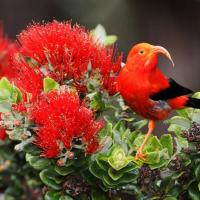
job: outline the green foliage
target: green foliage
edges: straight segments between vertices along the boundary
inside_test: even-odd
[[[44,78],[43,82],[44,92],[47,93],[52,90],[59,89],[60,85],[53,79],[49,77],[45,77],[47,78]]]
[[[24,157],[24,153],[19,153],[16,155],[17,154],[13,151],[15,143],[9,141],[3,142],[0,141],[0,168],[1,168],[0,173],[0,190],[4,189],[5,199],[7,200],[14,199],[12,200],[27,198],[27,193],[28,195],[29,196],[33,196],[35,192],[38,192],[38,200],[40,199],[42,190],[42,184],[39,177],[37,172],[33,170],[33,168],[26,163]],[[4,167],[3,170],[1,167]]]
[[[61,184],[62,181],[62,177],[61,177],[55,172],[53,168],[48,168],[50,169],[45,169],[40,172],[40,177],[43,183],[44,183],[52,189],[56,190],[60,190],[62,188],[60,184]]]
[[[118,146],[112,148],[109,153],[108,155],[102,154],[98,154],[95,159],[91,164],[89,169],[92,174],[97,178],[98,178],[101,186],[103,184],[104,191],[110,188],[119,188],[119,187],[124,185],[127,183],[136,181],[138,172],[136,165],[130,161],[134,159],[132,158],[134,157],[126,156],[124,151],[123,150],[123,149]]]
[[[22,99],[22,95],[19,89],[8,81],[6,78],[2,78],[0,81],[0,112],[2,113],[9,112],[12,104],[15,104],[21,101]]]
[[[12,145],[12,150],[7,148],[1,148],[0,153],[0,166],[3,167],[3,173],[0,173],[0,181],[6,184],[0,184],[0,187],[6,187],[6,199],[12,199],[16,196],[24,196],[28,187],[33,192],[39,187],[40,192],[36,198],[40,198],[42,193],[43,188],[47,188],[43,199],[56,199],[60,200],[67,199],[87,200],[110,199],[122,199],[123,193],[140,200],[151,199],[178,200],[182,195],[187,199],[197,200],[200,195],[200,169],[199,148],[200,142],[199,135],[200,125],[198,125],[200,116],[200,110],[195,110],[190,108],[177,111],[178,114],[165,122],[169,125],[168,131],[177,134],[173,141],[171,134],[163,134],[160,138],[152,135],[145,146],[144,151],[146,155],[146,159],[136,160],[134,156],[145,136],[141,129],[146,126],[147,120],[137,120],[132,112],[127,108],[119,95],[111,97],[106,93],[99,90],[95,91],[95,86],[90,88],[88,95],[90,102],[89,106],[97,112],[105,116],[105,126],[100,132],[100,142],[102,146],[99,152],[91,156],[86,156],[82,150],[84,147],[78,144],[74,144],[71,150],[74,154],[71,158],[65,151],[62,156],[56,159],[48,159],[41,156],[41,151],[33,143],[35,136],[30,130],[33,125],[26,116],[14,111],[2,114],[2,122],[6,124],[8,128],[7,133],[10,140],[15,142],[1,143],[1,145]],[[1,83],[10,93],[6,92],[2,99],[9,100],[10,104],[18,102],[11,99],[14,86],[4,79]],[[47,78],[44,81],[45,93],[60,86],[53,79]],[[15,158],[14,150],[19,152],[18,153],[22,162],[18,170],[18,159]],[[8,173],[15,173],[15,178],[7,179]],[[24,181],[20,169],[24,169],[26,176]],[[25,180],[26,186],[21,186]]]
[[[48,159],[42,158],[39,156],[35,156],[28,153],[26,153],[26,157],[25,155],[26,160],[33,168],[37,170],[41,170],[44,169],[50,165],[50,160]]]
[[[90,99],[90,107],[96,110],[97,111],[101,111],[105,110],[105,105],[106,107],[104,100],[103,102],[102,95],[99,93],[101,92],[94,92],[88,95],[88,96]]]
[[[62,196],[64,195],[60,194],[62,193],[55,190],[51,190],[47,192],[44,197],[44,200],[73,200],[73,198],[68,195]]]
[[[107,35],[106,32],[105,28],[101,25],[100,24],[96,26],[96,28],[91,31],[91,35],[98,41],[107,46],[111,45],[115,43],[117,39],[117,36],[113,35]]]

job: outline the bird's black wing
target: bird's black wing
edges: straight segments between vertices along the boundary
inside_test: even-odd
[[[180,85],[171,78],[167,79],[169,80],[169,87],[155,94],[150,97],[151,99],[156,101],[157,100],[166,100],[174,98],[185,95],[192,93],[193,93],[193,91]]]

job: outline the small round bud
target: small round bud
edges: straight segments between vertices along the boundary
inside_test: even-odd
[[[14,123],[15,126],[17,126],[21,125],[21,121],[19,120],[15,120]]]
[[[24,140],[26,140],[28,137],[28,135],[24,133],[21,135],[21,139]]]
[[[58,159],[56,163],[58,167],[59,166],[62,167],[60,166],[64,166],[65,162],[65,159],[59,158],[61,159]]]
[[[68,151],[67,150],[67,154],[66,152],[68,158],[70,159],[74,159],[74,152]]]

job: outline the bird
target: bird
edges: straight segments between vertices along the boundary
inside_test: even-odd
[[[148,120],[148,131],[146,134],[141,146],[137,150],[135,157],[135,159],[146,159],[146,155],[143,151],[146,144],[150,136],[155,128],[157,121],[166,119],[171,111],[181,109],[186,107],[190,107],[200,109],[200,99],[193,98],[188,95],[194,93],[191,89],[186,88],[177,83],[176,81],[171,78],[167,78],[161,71],[158,66],[158,55],[163,55],[167,57],[171,62],[174,67],[174,63],[168,50],[161,46],[158,46],[147,43],[140,43],[133,46],[131,50],[129,51],[125,65],[121,68],[117,78],[117,85],[118,91],[124,99],[126,104],[137,114],[142,117]]]

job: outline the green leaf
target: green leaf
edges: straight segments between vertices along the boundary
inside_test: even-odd
[[[103,177],[103,184],[104,182],[107,187],[108,185],[108,189],[110,186],[112,188],[117,186],[118,185],[118,181],[114,181],[114,180],[110,178],[111,177],[107,175],[109,174],[104,174]]]
[[[17,103],[21,101],[22,101],[22,94],[20,90],[16,87],[15,90],[16,94],[16,98],[15,102]]]
[[[108,122],[107,121],[104,127],[99,133],[100,137],[104,137],[103,138],[106,136],[108,136],[112,137],[112,131],[113,127],[112,123]]]
[[[44,197],[44,200],[60,200],[60,192],[52,190],[47,192],[46,193]]]
[[[195,122],[200,123],[200,109],[191,109],[191,111],[189,115],[191,119],[192,122]]]
[[[133,149],[136,150],[140,147],[145,137],[145,135],[143,134],[138,134],[135,139],[133,143]]]
[[[195,98],[200,99],[200,92],[198,92],[194,93],[195,94],[191,97]]]
[[[101,111],[105,109],[105,104],[102,99],[101,93],[100,92],[96,92],[91,95],[90,93],[90,97],[89,95],[91,102],[90,104],[91,108],[92,108],[99,111],[100,109]]]
[[[172,196],[169,197],[178,197],[183,189],[182,187],[183,186],[178,184],[176,185],[171,184],[171,188],[172,187],[168,193]]]
[[[124,175],[124,174],[111,168],[109,168],[108,173],[109,176],[115,181],[116,181]]]
[[[104,169],[102,170],[107,171],[109,168],[109,164],[105,161],[99,159],[102,157],[97,157],[96,160],[96,162],[99,168]]]
[[[8,100],[11,96],[11,95],[10,91],[4,88],[0,88],[0,101],[4,100]]]
[[[106,136],[108,137],[104,137],[102,140],[101,139],[100,146],[104,146],[103,147],[99,152],[99,153],[103,154],[107,152],[108,152],[108,151],[112,145],[113,141],[111,137],[110,136]]]
[[[117,172],[124,173],[122,174],[133,171],[137,171],[138,166],[137,166],[132,162],[127,165],[127,166]]]
[[[100,24],[99,24],[94,28],[96,29],[91,30],[91,35],[97,40],[102,43],[104,43],[106,38],[106,31],[104,27]]]
[[[150,199],[151,200],[160,200],[160,196],[155,196]]]
[[[108,200],[108,199],[105,194],[106,193],[101,192],[103,191],[96,190],[92,190],[91,195],[92,200]]]
[[[156,137],[158,136],[154,136],[150,137],[145,146],[144,151],[145,152],[149,152],[160,151],[162,148],[162,146],[158,138]]]
[[[55,169],[56,172],[62,176],[66,176],[72,173],[73,171],[74,173],[75,168],[72,166],[67,167],[65,166],[62,167],[56,166]]]
[[[200,182],[200,164],[196,166],[198,167],[195,168],[195,175],[198,181]]]
[[[7,129],[7,133],[10,139],[13,140],[21,141],[21,136],[24,132],[24,129],[20,128],[21,127],[16,127],[15,129],[8,131]]]
[[[117,39],[117,36],[113,35],[107,35],[106,32],[105,28],[100,24],[98,24],[95,29],[93,29],[90,33],[94,39],[103,44],[107,46],[111,45],[115,43]]]
[[[117,36],[115,35],[110,35],[106,37],[104,44],[107,46],[114,44],[117,40]]]
[[[0,89],[4,89],[10,92],[11,94],[13,90],[12,83],[11,85],[7,78],[3,77],[0,81]]]
[[[11,109],[11,102],[6,100],[2,100],[4,101],[0,101],[0,113],[6,113],[10,111]]]
[[[138,177],[138,172],[134,170],[135,171],[132,171],[128,173],[124,174],[124,176],[117,181],[119,185],[120,184],[131,183],[135,182]]]
[[[174,132],[176,135],[180,136],[182,132],[182,127],[181,127],[178,125],[174,124],[170,124],[168,128],[169,133],[170,132]],[[184,129],[185,131],[185,128]]]
[[[52,170],[54,169],[44,169],[44,170],[39,173],[41,174],[39,174],[42,181],[42,182],[54,190],[60,190],[62,187],[59,183],[63,182],[62,181],[62,179],[55,173],[56,172]]]
[[[146,120],[141,120],[133,123],[133,127],[136,129],[140,129],[147,125],[148,121]]]
[[[167,148],[165,148],[160,151],[156,151],[148,153],[147,154],[147,158],[144,162],[148,164],[149,164],[150,168],[153,169],[159,168],[162,167],[168,163],[167,161],[169,158],[168,152]]]
[[[74,160],[70,160],[68,159],[65,164],[64,166],[67,167],[71,166],[76,162]]]
[[[163,199],[165,200],[177,200],[177,198],[175,197],[170,196],[165,198]]]
[[[200,191],[198,190],[197,183],[195,182],[192,184],[191,184],[188,190],[189,195],[191,199],[192,200],[199,200],[200,195]]]
[[[13,196],[9,195],[6,194],[4,198],[4,200],[15,200],[17,199]]]
[[[191,121],[188,119],[184,117],[180,116],[175,116],[173,117],[165,122],[167,122],[167,123],[171,124],[175,124],[177,125],[183,130],[189,129],[191,125]]]
[[[155,152],[151,152],[146,155],[148,155],[147,158],[146,163],[151,164],[155,164],[160,162],[160,155],[159,151]]]
[[[166,134],[162,135],[160,139],[160,143],[161,143],[163,148],[167,148],[168,150],[169,155],[172,156],[173,154],[173,143],[172,136],[169,134]]]
[[[165,166],[168,164],[168,160],[166,160],[163,158],[164,159],[160,159],[160,162],[152,164],[149,164],[150,169],[152,170],[164,167]]]
[[[130,160],[127,158],[123,149],[119,147],[118,147],[114,149],[111,156],[108,158],[108,162],[110,165],[111,166],[116,170],[118,171],[119,170],[125,167],[129,164]]]
[[[11,103],[17,103],[22,100],[22,95],[20,90],[12,84],[11,84],[5,77],[0,80],[0,102],[3,101],[7,101]]]
[[[37,170],[41,170],[44,169],[50,165],[50,160],[48,159],[42,158],[39,156],[35,156],[28,153],[26,153],[26,160],[33,168]]]
[[[98,166],[96,162],[92,163],[89,167],[89,171],[96,177],[100,179],[103,177],[104,173],[104,171],[100,168]]]
[[[44,78],[43,82],[44,92],[47,93],[52,90],[59,89],[60,85],[53,79],[49,77],[45,77],[47,78]]]
[[[35,156],[39,156],[41,152],[41,151],[37,146],[33,144],[30,144],[24,147],[24,152],[28,153]]]
[[[187,118],[189,117],[188,113],[188,109],[186,108],[178,110],[175,111],[182,117]]]
[[[177,151],[179,151],[183,148],[188,148],[189,144],[188,145],[188,140],[185,138],[178,136],[180,137],[174,137],[174,139],[176,143]]]
[[[114,131],[117,133],[123,132],[127,130],[126,129],[124,125],[124,122],[123,121],[119,121],[114,125],[113,130]]]
[[[58,199],[61,200],[74,200],[71,196],[67,195],[63,195],[65,196],[62,196]]]

